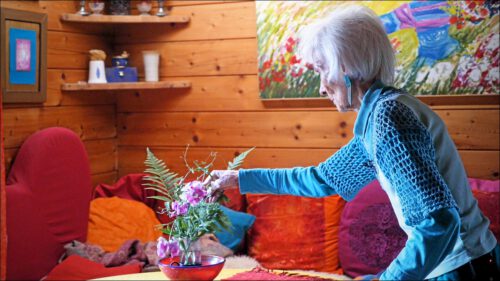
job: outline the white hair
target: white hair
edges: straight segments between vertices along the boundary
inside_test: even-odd
[[[379,79],[386,85],[393,85],[395,57],[393,49],[380,19],[371,9],[360,5],[340,5],[328,16],[304,27],[300,32],[299,53],[303,61],[314,65],[323,64],[327,80],[334,83],[339,82],[343,76],[343,67],[345,67],[345,73],[352,79],[361,83]]]

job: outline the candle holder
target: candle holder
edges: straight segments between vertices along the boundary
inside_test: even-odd
[[[102,0],[93,0],[89,3],[89,7],[92,12],[93,15],[101,15],[105,7],[105,2]]]
[[[166,11],[165,13],[164,4],[164,0],[158,0],[158,10],[156,14],[156,16],[163,17],[167,15]]]
[[[79,2],[80,6],[79,11],[77,13],[82,16],[88,16],[90,13],[87,11],[85,6],[86,2],[85,0],[82,0]]]
[[[149,12],[151,11],[152,5],[151,1],[149,0],[142,0],[144,1],[140,1],[137,5],[137,8],[141,15],[145,16],[150,15]]]

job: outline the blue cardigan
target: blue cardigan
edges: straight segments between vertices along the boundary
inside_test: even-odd
[[[312,197],[320,197],[338,194],[348,201],[354,198],[361,189],[374,179],[378,179],[383,189],[388,195],[401,227],[407,234],[409,238],[404,248],[387,269],[380,274],[381,280],[428,279],[441,275],[457,268],[471,260],[492,250],[496,244],[496,239],[488,228],[489,222],[480,211],[468,185],[467,177],[456,148],[448,134],[445,124],[430,108],[411,96],[391,87],[386,87],[378,80],[365,94],[354,127],[354,138],[336,153],[318,166],[288,169],[243,169],[238,173],[241,193],[258,193],[287,194]]]

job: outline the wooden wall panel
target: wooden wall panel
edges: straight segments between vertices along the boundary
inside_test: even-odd
[[[64,23],[60,21],[60,15],[63,13],[76,13],[79,7],[79,1],[63,0],[65,1],[43,0],[30,1],[22,0],[13,1],[11,0],[2,0],[0,3],[0,7],[36,12],[48,14],[48,30],[56,30],[68,32],[92,34],[98,34],[109,33],[113,30],[105,26],[93,25],[87,25],[83,30],[81,25],[69,23]]]
[[[141,44],[121,45],[120,49],[126,50],[133,54],[130,58],[130,64],[138,67],[140,75],[143,75],[143,67],[142,56],[138,54],[143,50],[159,50],[160,54],[160,73],[161,77],[182,76],[232,75],[239,74],[255,74],[257,70],[257,59],[256,55],[257,43],[255,39],[235,39],[233,40],[218,40],[196,41],[170,42]]]
[[[256,75],[242,75],[234,76],[229,76],[182,77],[165,79],[170,80],[175,79],[188,80],[192,82],[192,87],[188,90],[144,92],[138,92],[134,94],[125,94],[120,96],[117,100],[117,112],[156,112],[167,111],[171,112],[184,111],[222,111],[231,110],[233,111],[264,110],[265,108],[262,102],[255,96],[258,90],[258,81]]]
[[[106,139],[104,140],[94,140],[84,141],[85,148],[89,157],[89,161],[90,165],[91,173],[93,175],[112,172],[116,173],[117,168],[116,165],[116,144],[114,139]],[[12,148],[5,149],[5,164],[8,169],[6,174],[8,175],[8,172],[18,152],[19,148],[18,147]]]
[[[117,171],[116,164],[116,141],[117,137],[116,124],[115,96],[105,93],[61,92],[61,85],[64,81],[73,82],[87,80],[88,56],[89,49],[97,48],[102,49],[109,53],[111,49],[108,36],[103,36],[112,30],[107,27],[87,25],[62,23],[59,19],[62,13],[73,13],[77,11],[79,1],[0,1],[0,7],[44,13],[48,14],[47,83],[47,101],[42,104],[11,104],[3,105],[3,118],[5,134],[5,143],[7,158],[6,169],[10,168],[12,160],[23,141],[31,134],[41,129],[54,126],[62,126],[72,130],[78,134],[86,146],[90,161],[93,178],[100,179],[107,179],[116,178]]]
[[[47,64],[49,69],[57,68],[62,69],[87,69],[89,64],[89,58],[88,51],[91,49],[100,49],[106,51],[107,55],[111,54],[110,48],[104,37],[100,35],[91,35],[87,34],[73,33],[54,31],[50,31],[48,34],[48,57]]]
[[[179,113],[175,112],[153,113],[128,113],[118,114],[119,145],[177,146],[184,144],[189,144],[198,146],[231,147],[240,146],[318,148],[338,148],[352,138],[352,130],[355,118],[355,113],[340,113],[336,111],[283,111],[279,112],[269,111],[258,111],[256,112],[193,112]],[[491,126],[497,120],[498,110],[458,110],[454,111],[444,110],[436,110],[445,121],[458,148],[463,149],[499,149],[499,141],[500,129]]]
[[[117,171],[113,171],[111,172],[104,173],[98,174],[93,174],[91,179],[93,188],[94,188],[99,184],[107,184],[111,185],[116,182],[117,178]]]
[[[175,146],[186,144],[205,146],[227,147],[244,146],[273,147],[320,147],[324,148],[331,147],[335,148],[345,144],[352,135],[352,127],[355,117],[353,113],[340,114],[334,111],[300,112],[287,111],[285,112],[226,112],[208,113],[204,112],[182,113],[134,113],[118,115],[119,145],[148,145]]]
[[[304,167],[317,165],[337,151],[336,149],[313,149],[291,148],[262,148],[258,147],[248,156],[244,163],[243,168],[279,168]],[[460,150],[459,152],[469,176],[470,177],[489,179],[498,179],[500,167],[500,154],[498,150],[492,151]],[[130,173],[141,173],[144,171],[145,147],[120,147],[119,177]],[[188,161],[206,159],[211,151],[218,153],[214,164],[215,169],[223,169],[227,167],[227,162],[232,160],[236,155],[248,149],[240,147],[234,148],[210,148],[190,147],[188,151]],[[151,149],[155,155],[164,161],[171,170],[183,175],[187,171],[181,157],[185,151],[184,147],[155,147]]]
[[[21,108],[4,110],[4,130],[6,138],[4,142],[5,148],[10,148],[17,147],[23,142],[26,137],[41,129],[54,126],[59,126],[68,128],[77,133],[82,140],[105,139],[112,139],[116,137],[115,116],[115,111],[113,106],[104,105],[102,106],[90,106],[80,107],[78,106],[66,107]]]
[[[87,81],[88,75],[88,71],[79,69],[73,70],[49,69],[47,73],[48,80],[49,82],[47,88],[47,99],[43,106],[53,106],[98,105],[106,105],[104,104],[112,105],[116,102],[114,93],[104,92],[89,92],[85,91],[77,92],[73,91],[67,92],[61,90],[61,84],[67,82]]]
[[[181,25],[163,26],[159,29],[157,25],[152,24],[147,26],[131,26],[125,29],[116,29],[115,43],[120,44],[139,44],[155,42],[189,41],[194,40],[228,39],[229,38],[255,38],[256,34],[256,25],[255,2],[234,2],[221,5],[208,5],[184,6],[174,7],[171,12],[172,15],[186,15],[190,16],[190,22],[186,25]],[[145,28],[154,28],[155,32],[142,32]]]

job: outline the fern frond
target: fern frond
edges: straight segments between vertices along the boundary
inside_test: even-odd
[[[253,147],[251,148],[234,158],[232,162],[230,161],[227,168],[229,170],[233,170],[241,165],[246,157],[255,147]]]
[[[169,202],[172,200],[168,198],[169,197],[161,196],[148,196],[147,198],[155,199],[167,202]]]
[[[168,193],[168,197],[173,198],[175,197],[175,187],[179,180],[179,176],[175,173],[169,170],[164,162],[156,157],[149,148],[146,149],[147,155],[144,164],[148,167],[145,171],[148,175],[143,178],[150,182],[145,185],[162,190],[162,194]]]
[[[166,192],[165,190],[153,187],[146,187],[143,189],[149,190],[153,190],[161,194],[167,196],[165,197],[169,197],[170,200],[168,201],[172,201],[174,199],[170,198],[170,195],[167,190]],[[148,184],[144,184],[145,186],[149,186]]]

